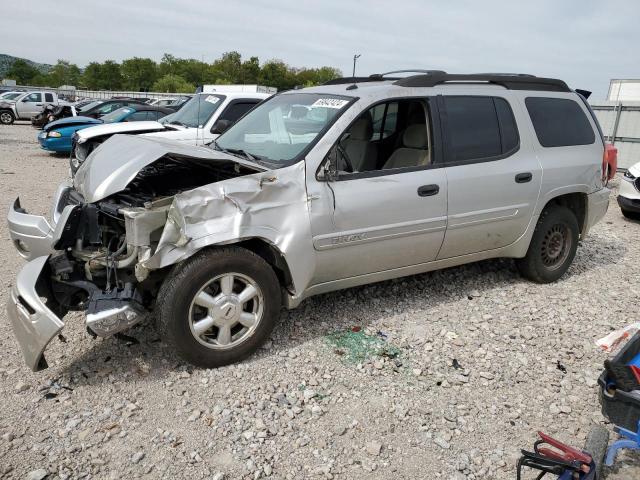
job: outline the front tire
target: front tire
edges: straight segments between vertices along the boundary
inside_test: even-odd
[[[238,247],[226,247],[204,251],[177,265],[160,287],[156,309],[158,326],[164,340],[186,361],[200,367],[211,368],[238,362],[255,352],[269,336],[279,316],[281,303],[281,294],[279,281],[273,270],[266,261],[251,251]]]
[[[562,206],[552,206],[543,211],[536,226],[529,248],[525,257],[515,261],[521,274],[526,278],[538,283],[551,283],[560,278],[567,270],[575,257],[579,236],[579,226],[575,215],[569,208]]]
[[[0,123],[6,125],[10,125],[14,123],[15,119],[15,117],[13,113],[9,110],[2,110],[4,111],[0,111]]]

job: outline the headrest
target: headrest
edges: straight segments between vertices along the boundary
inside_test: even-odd
[[[350,138],[354,140],[363,140],[368,141],[371,139],[373,132],[373,128],[372,121],[370,115],[366,115],[358,119],[352,126],[350,130],[351,135]]]
[[[415,125],[411,125],[407,127],[403,135],[403,142],[404,146],[408,148],[421,149],[427,149],[428,145],[428,137],[425,124],[417,124]]]

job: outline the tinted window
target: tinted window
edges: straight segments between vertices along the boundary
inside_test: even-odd
[[[492,97],[444,97],[451,150],[451,161],[462,161],[497,156],[502,154],[501,136],[495,107]]]
[[[127,122],[142,121],[149,119],[149,115],[147,115],[151,112],[143,111],[139,111],[139,112],[132,113],[132,114],[125,118]]]
[[[53,95],[50,93],[45,93],[45,101],[48,102],[53,102]]]
[[[511,108],[506,100],[494,97],[494,103],[498,117],[502,142],[502,153],[504,154],[512,151],[519,146],[519,136],[516,123]]]
[[[256,105],[256,102],[245,102],[241,103],[235,103],[231,105],[221,114],[220,119],[228,120],[232,122],[235,122]]]
[[[595,135],[584,112],[577,102],[569,99],[534,97],[528,97],[525,102],[540,144],[544,147],[551,147],[592,144],[595,140]]]

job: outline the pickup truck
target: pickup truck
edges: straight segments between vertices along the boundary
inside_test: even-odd
[[[17,97],[13,100],[0,102],[0,124],[10,125],[16,120],[29,120],[34,116],[41,112],[47,104],[58,105],[68,105],[68,103],[60,100],[55,92],[47,91],[29,91]]]

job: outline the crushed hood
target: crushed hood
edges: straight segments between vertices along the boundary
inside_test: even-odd
[[[182,143],[155,138],[125,135],[114,135],[93,151],[79,168],[74,178],[74,187],[84,198],[86,202],[92,203],[124,190],[142,169],[167,155],[173,155],[200,160],[219,162],[231,162],[240,164],[257,172],[268,170],[267,168],[231,155],[202,146],[198,147]]]

